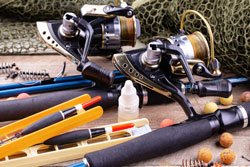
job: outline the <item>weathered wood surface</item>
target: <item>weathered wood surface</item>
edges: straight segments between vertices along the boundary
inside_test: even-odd
[[[72,63],[67,60],[62,56],[0,56],[0,62],[7,62],[11,63],[15,62],[22,70],[39,70],[46,69],[50,73],[52,77],[56,75],[62,68],[63,62],[65,61],[67,62],[66,73],[68,75],[80,74],[76,70],[76,66]],[[194,159],[197,155],[198,149],[202,147],[208,147],[212,149],[214,157],[213,161],[219,161],[219,154],[223,149],[215,144],[217,140],[218,136],[215,136],[201,143],[196,145],[169,155],[164,156],[138,163],[132,166],[158,166],[177,165],[181,165],[182,159]],[[184,121],[186,117],[180,106],[176,103],[172,103],[170,104],[164,104],[156,106],[147,106],[143,107],[140,111],[140,116],[141,118],[145,117],[149,119],[152,129],[159,128],[159,124],[163,119],[168,118],[172,119],[176,122]],[[248,129],[240,130],[233,133],[234,135],[234,143],[231,148],[237,153],[237,158],[233,165],[238,166],[244,166],[250,164],[249,162],[241,158],[242,155],[246,156],[250,158],[250,128]],[[117,108],[113,107],[112,109],[106,110],[102,118],[98,120],[81,127],[81,128],[97,126],[113,123],[117,122]],[[194,107],[199,113],[203,108],[206,102],[211,101],[217,102],[219,98],[212,97],[200,98],[194,95],[189,95],[189,98]],[[250,89],[249,87],[245,86],[235,87],[233,92],[234,98],[233,104],[239,104],[239,97],[242,92]],[[94,61],[102,65],[107,68],[113,69],[113,67],[108,59],[102,58],[93,58]],[[18,82],[22,81],[18,79],[12,80],[5,80],[6,75],[0,74],[0,83]],[[67,165],[73,162],[73,161],[69,162],[65,162],[54,165],[56,166],[62,166]],[[4,123],[0,123],[0,126],[7,124],[6,122]]]

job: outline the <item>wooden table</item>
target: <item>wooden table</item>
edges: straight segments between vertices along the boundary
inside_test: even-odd
[[[72,63],[67,60],[62,56],[54,55],[49,56],[42,55],[38,56],[1,56],[1,62],[15,63],[23,70],[39,70],[46,69],[53,78],[62,68],[64,60],[67,62],[66,73],[68,75],[80,74],[76,70],[76,66]],[[199,148],[203,147],[207,147],[211,148],[214,156],[213,161],[219,161],[219,154],[223,149],[215,145],[218,139],[218,136],[214,136],[214,137],[188,148],[184,149],[172,154],[152,159],[132,165],[133,166],[156,166],[181,165],[182,159],[192,159],[196,158],[197,154]],[[144,106],[140,111],[140,118],[144,118],[144,117],[149,119],[151,128],[155,129],[159,128],[159,124],[163,119],[168,118],[172,119],[176,122],[184,121],[186,117],[181,107],[176,103],[172,103],[170,104],[165,104],[154,106]],[[233,150],[237,153],[237,158],[233,165],[241,166],[245,165],[249,165],[250,163],[240,157],[243,155],[250,158],[250,128],[242,130],[233,131],[234,139],[234,143],[231,148]],[[106,110],[102,118],[93,122],[87,124],[82,127],[90,127],[103,125],[117,122],[117,107],[113,107],[113,108]],[[200,98],[195,95],[188,95],[190,100],[197,112],[201,112],[205,104],[210,101],[218,102],[218,98],[214,97],[210,97]],[[242,92],[250,89],[249,87],[245,86],[235,87],[233,91],[234,100],[233,104],[239,104],[239,97]],[[102,58],[93,58],[91,59],[109,69],[113,69],[113,67],[108,59]],[[4,79],[6,75],[0,74],[0,83],[18,82],[22,81],[20,79],[16,79],[13,81],[9,79],[7,80]],[[72,162],[65,162],[53,165],[51,166],[62,166],[67,165],[73,163]],[[2,126],[8,123],[5,122],[0,124]]]

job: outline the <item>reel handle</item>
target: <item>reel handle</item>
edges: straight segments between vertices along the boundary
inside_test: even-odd
[[[217,80],[199,81],[194,84],[192,89],[192,93],[196,93],[197,95],[201,97],[210,96],[214,96],[225,97],[225,98],[230,96],[232,93],[232,84],[228,81],[225,79],[219,79]]]
[[[134,11],[132,7],[128,6],[124,8],[122,7],[117,7],[108,5],[103,9],[105,13],[110,14],[112,14],[118,16],[123,16],[129,18],[133,16],[134,16]]]
[[[95,63],[89,61],[85,63],[82,68],[82,74],[84,77],[84,78],[92,80],[98,83],[100,83],[104,84],[104,86],[108,87],[112,85],[114,81],[115,76],[113,72],[114,71],[111,71],[107,70],[100,66]]]
[[[211,69],[217,69],[213,71],[213,73],[210,72],[204,64],[200,63],[195,64],[192,69],[193,74],[207,78],[217,78],[221,76],[221,73],[219,69],[220,64],[219,63],[217,59],[214,59],[216,60],[212,63],[214,63],[214,67]]]

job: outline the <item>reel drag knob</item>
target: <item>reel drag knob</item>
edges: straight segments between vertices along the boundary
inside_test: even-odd
[[[63,18],[62,22],[63,20],[61,27],[60,25],[59,32],[61,36],[62,34],[62,36],[67,38],[71,38],[75,37],[75,36],[77,32],[77,27],[75,25],[75,21],[72,19],[77,17],[74,13],[68,12],[64,14]]]
[[[154,47],[156,45],[162,45],[162,42],[160,41],[153,41],[155,42],[150,42],[148,45],[146,52],[145,51],[141,57],[141,60],[143,64],[151,68],[158,68],[159,65],[161,60],[161,52],[162,52],[160,48]]]

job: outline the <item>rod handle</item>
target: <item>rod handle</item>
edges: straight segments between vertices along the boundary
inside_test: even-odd
[[[140,161],[171,153],[187,147],[202,141],[208,138],[213,135],[212,129],[210,125],[209,120],[203,119],[195,121],[179,124],[172,126],[159,129],[121,144],[114,146],[98,151],[86,154],[85,157],[90,165],[92,167],[117,167],[126,165]]]

